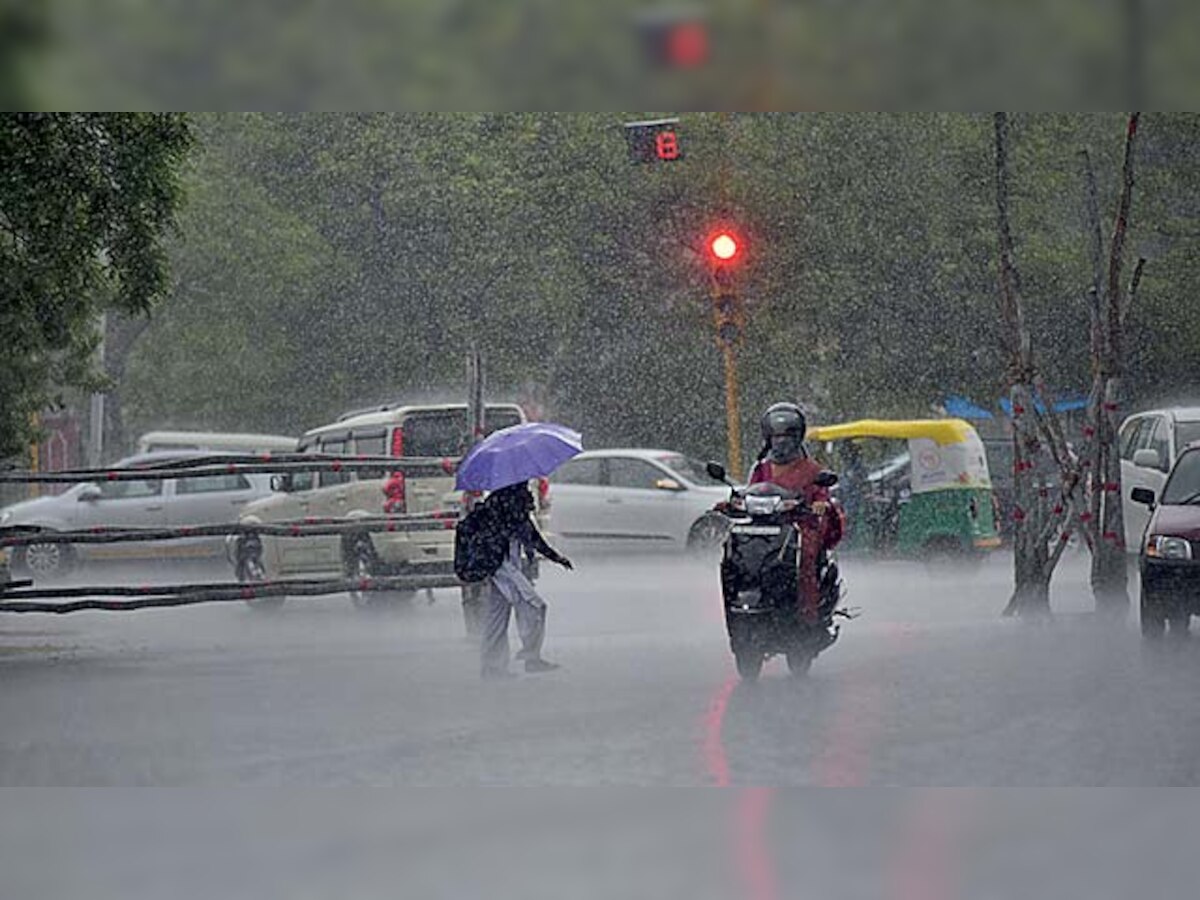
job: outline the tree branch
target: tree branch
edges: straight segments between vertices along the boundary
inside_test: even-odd
[[[1134,111],[1128,121],[1122,173],[1122,186],[1109,256],[1107,292],[1107,347],[1110,357],[1109,362],[1114,365],[1121,358],[1120,335],[1122,305],[1120,301],[1120,277],[1134,182],[1134,162],[1136,139],[1140,113]]]
[[[1132,277],[1126,300],[1121,313],[1121,321],[1123,325],[1126,322],[1127,318],[1133,307],[1141,281],[1143,273],[1147,261],[1144,257],[1139,257]]]

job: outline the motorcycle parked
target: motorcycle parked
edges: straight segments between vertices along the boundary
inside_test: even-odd
[[[800,611],[798,597],[802,534],[801,525],[814,514],[801,497],[773,483],[759,483],[740,488],[728,481],[724,467],[711,461],[706,468],[710,476],[731,486],[731,499],[716,508],[731,522],[720,568],[726,625],[738,672],[744,681],[757,681],[765,661],[773,655],[783,654],[793,675],[805,675],[815,658],[837,640],[840,628],[834,624],[835,616],[852,617],[839,607],[843,591],[837,564],[831,551],[822,550],[818,560],[819,606],[815,618],[807,621]],[[815,483],[828,488],[838,481],[833,472],[822,472]]]

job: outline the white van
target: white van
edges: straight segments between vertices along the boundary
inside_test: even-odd
[[[241,519],[244,524],[298,521],[307,517],[355,518],[395,513],[458,512],[460,497],[454,491],[454,475],[449,473],[385,479],[386,472],[321,471],[278,476],[274,482],[280,493],[245,506]],[[356,540],[336,534],[299,537],[262,536],[261,578],[269,580],[292,577],[333,578],[427,572],[450,572],[453,566],[454,528],[438,524],[424,531],[378,532]],[[306,432],[300,441],[300,451],[327,454],[459,459],[468,447],[467,404],[389,405],[345,415],[335,422]],[[484,434],[526,421],[520,405],[488,402],[485,406]],[[385,483],[392,483],[392,495],[385,494]],[[356,604],[370,598],[354,597]]]
[[[138,439],[137,454],[165,451],[211,450],[218,451],[250,453],[277,452],[296,452],[298,445],[297,438],[278,435],[243,433],[229,433],[163,430],[147,432]]]
[[[1119,432],[1119,449],[1122,485],[1122,508],[1127,552],[1138,553],[1151,513],[1150,507],[1132,501],[1132,491],[1139,487],[1149,488],[1159,497],[1179,454],[1191,443],[1200,441],[1200,408],[1177,407],[1136,413],[1125,420]]]

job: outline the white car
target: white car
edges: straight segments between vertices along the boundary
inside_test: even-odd
[[[580,550],[648,550],[703,549],[723,540],[726,520],[711,511],[715,504],[728,498],[730,489],[706,475],[704,463],[674,451],[646,449],[608,449],[585,451],[564,464],[551,476],[550,521],[553,533],[565,548]]]
[[[229,473],[202,477],[111,481],[76,484],[61,494],[22,501],[0,510],[0,526],[31,526],[50,532],[88,529],[103,526],[152,528],[236,523],[245,504],[271,494],[270,475]],[[223,535],[159,541],[73,544],[36,543],[14,548],[10,556],[14,577],[32,577],[37,581],[57,578],[86,565],[108,562],[221,558],[225,556]],[[139,454],[116,463],[112,468],[129,468],[152,463],[223,454],[192,451]]]
[[[1122,508],[1127,552],[1138,553],[1151,512],[1150,507],[1132,501],[1132,491],[1136,488],[1148,488],[1161,497],[1166,480],[1178,457],[1189,444],[1200,441],[1200,408],[1177,407],[1136,413],[1125,420],[1119,432],[1119,449],[1122,485]]]

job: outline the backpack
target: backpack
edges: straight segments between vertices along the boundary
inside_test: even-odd
[[[454,567],[456,576],[463,582],[474,583],[485,581],[496,573],[503,563],[507,550],[507,545],[493,511],[485,505],[480,504],[457,523],[455,530]]]

